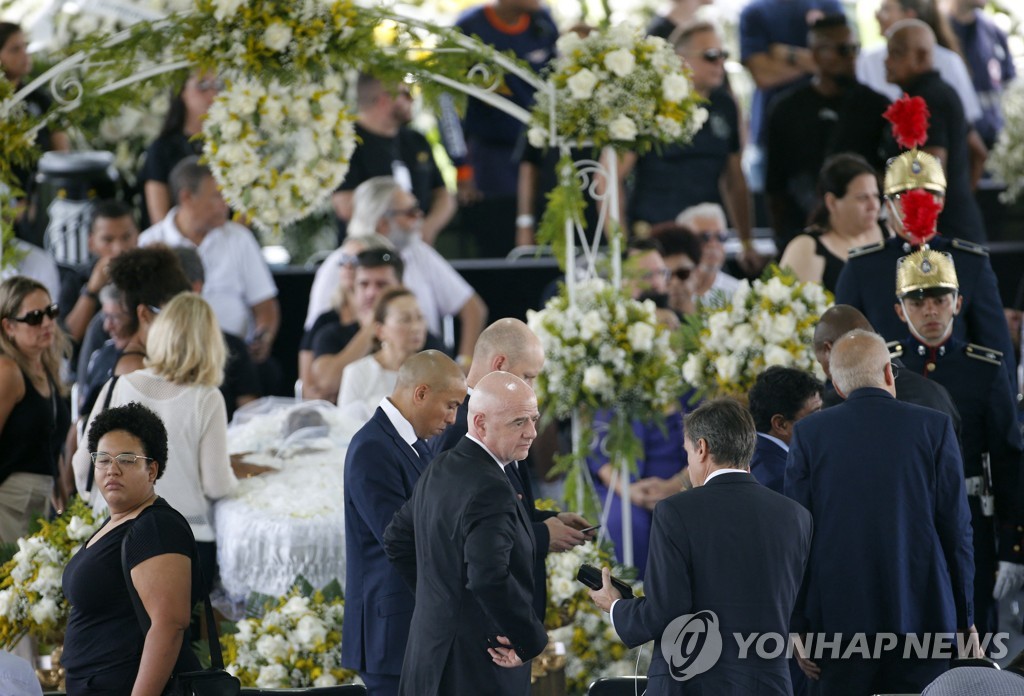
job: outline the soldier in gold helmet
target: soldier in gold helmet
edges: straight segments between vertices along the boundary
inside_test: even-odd
[[[964,472],[974,534],[975,577],[974,588],[975,622],[982,637],[997,630],[997,601],[1024,584],[1024,511],[1017,492],[1021,474],[1022,441],[1015,417],[1015,402],[999,351],[958,339],[953,334],[954,320],[968,298],[961,297],[956,265],[951,254],[926,248],[899,259],[896,276],[896,312],[911,335],[889,346],[908,368],[946,387],[962,417],[961,446],[964,457]]]

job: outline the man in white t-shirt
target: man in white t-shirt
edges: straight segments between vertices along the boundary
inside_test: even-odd
[[[442,335],[442,318],[451,315],[457,316],[460,322],[460,338],[457,350],[457,361],[464,370],[468,368],[477,338],[483,329],[487,318],[487,307],[478,294],[439,253],[423,241],[420,234],[423,214],[415,197],[400,187],[393,177],[381,176],[369,179],[355,189],[353,200],[353,212],[347,233],[353,238],[377,233],[386,237],[399,252],[405,265],[403,284],[413,292],[428,323],[428,330],[435,335]]]
[[[280,324],[280,311],[275,283],[254,236],[246,227],[228,220],[228,208],[208,167],[200,164],[196,156],[183,159],[171,172],[169,182],[175,206],[161,221],[143,232],[139,241],[140,247],[160,242],[171,247],[184,246],[196,248],[202,260],[206,279],[202,295],[211,305],[223,330],[248,341],[253,360],[260,364],[268,357]]]

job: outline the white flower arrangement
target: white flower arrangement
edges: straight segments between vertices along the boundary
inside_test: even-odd
[[[353,682],[356,673],[341,667],[341,632],[344,610],[340,587],[335,582],[316,593],[300,577],[290,594],[264,604],[262,616],[240,620],[235,626],[236,632],[223,635],[221,639],[228,671],[239,678],[243,686],[271,689],[280,688],[324,687]],[[251,608],[255,602],[252,598],[249,603]]]
[[[227,202],[263,229],[272,230],[301,219],[323,205],[344,179],[355,144],[353,119],[343,101],[344,85],[340,77],[332,73],[316,83],[301,83],[285,86],[275,81],[267,82],[243,77],[230,82],[213,103],[203,124],[205,156]]]
[[[548,601],[545,622],[551,640],[563,643],[566,649],[565,674],[568,694],[584,694],[592,681],[602,677],[632,674],[636,666],[636,651],[628,649],[615,634],[607,614],[598,609],[589,596],[588,588],[576,580],[578,569],[584,563],[597,567],[609,566],[616,577],[627,579],[635,576],[635,569],[615,565],[610,549],[601,549],[593,543],[588,543],[565,552],[548,554],[546,560]],[[538,501],[538,507],[547,507],[548,501]],[[645,673],[648,666],[644,663],[641,673]],[[641,591],[638,582],[633,591]],[[644,650],[645,655],[650,656],[651,650]]]
[[[791,272],[782,270],[773,264],[760,279],[753,282],[743,280],[730,298],[717,292],[699,307],[698,313],[687,318],[683,342],[688,356],[682,367],[683,380],[696,390],[696,397],[727,395],[744,398],[760,372],[771,366],[791,367],[812,372],[820,379],[825,378],[813,352],[813,332],[820,315],[832,305],[833,297],[819,283],[800,283]]]
[[[547,142],[551,108],[555,109],[557,133],[571,142],[591,144],[598,148],[611,144],[643,153],[656,144],[686,144],[706,120],[706,110],[699,105],[700,100],[692,90],[687,70],[671,46],[661,38],[646,36],[636,28],[623,24],[582,38],[570,31],[558,40],[559,57],[552,63],[549,78],[554,88],[554,105],[550,94],[544,91],[538,93],[528,137],[538,148]]]
[[[0,637],[0,648],[11,649],[26,634],[44,641],[61,641],[70,609],[64,597],[61,583],[64,567],[81,546],[98,528],[102,520],[95,518],[84,501],[77,497],[65,512],[52,522],[41,520],[41,529],[34,534],[17,540],[18,551],[0,570]]]
[[[1008,188],[999,197],[1005,203],[1012,203],[1018,200],[1024,192],[1024,79],[1017,79],[1004,91],[1001,101],[1004,119],[1004,126],[987,161],[988,167],[1003,180]]]

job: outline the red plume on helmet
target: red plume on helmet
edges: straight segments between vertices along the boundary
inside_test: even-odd
[[[902,210],[902,222],[904,235],[906,239],[915,245],[925,244],[937,234],[936,221],[943,207],[935,199],[934,194],[922,189],[912,189],[900,194],[900,203]]]
[[[899,145],[906,149],[913,149],[926,144],[930,113],[924,98],[914,97],[905,94],[900,99],[891,104],[882,116],[891,123],[894,138]]]

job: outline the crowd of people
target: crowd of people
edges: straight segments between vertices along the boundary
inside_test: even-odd
[[[884,0],[877,14],[885,50],[862,53],[854,30],[833,0],[751,0],[740,15],[740,57],[757,86],[748,132],[723,68],[729,55],[718,27],[700,14],[701,0],[679,0],[648,29],[668,39],[688,66],[711,115],[691,145],[619,159],[621,215],[629,234],[622,261],[628,295],[655,301],[662,325],[673,331],[713,293],[730,293],[767,261],[753,250],[753,190],[764,191],[782,266],[835,292],[837,304],[818,320],[813,348],[827,380],[784,366],[763,370],[743,405],[727,398],[695,405],[687,393],[659,425],[635,422],[642,452],[628,481],[611,467],[603,441],[592,442],[586,462],[606,511],[602,521],[620,559],[628,545],[646,589],[643,599],[623,598],[608,576],[592,596],[629,647],[661,640],[677,617],[713,611],[726,641],[718,664],[684,681],[664,650],[654,649],[647,694],[683,693],[687,683],[708,693],[852,694],[924,690],[960,654],[906,658],[902,648],[922,633],[978,637],[961,655],[977,656],[999,630],[998,601],[1024,586],[1024,513],[1017,343],[1004,314],[973,188],[1001,123],[996,96],[1014,73],[1003,36],[970,0],[955,0],[951,23],[930,0]],[[358,672],[371,694],[527,694],[531,660],[545,648],[546,557],[595,540],[594,520],[534,505],[542,462],[535,381],[546,360],[539,340],[518,317],[489,322],[486,302],[433,246],[456,212],[488,257],[532,242],[550,175],[547,158],[525,149],[521,124],[478,101],[461,117],[442,100],[441,135],[458,172],[457,195],[449,194],[427,139],[412,129],[410,87],[365,73],[356,83],[359,141],[347,179],[332,196],[340,243],[317,268],[296,353],[299,397],[334,402],[356,429],[345,458],[346,611],[342,664]],[[203,117],[221,86],[216,74],[194,73],[176,91],[163,131],[145,155],[142,208],[113,199],[95,203],[88,231],[89,262],[58,274],[53,260],[29,255],[0,288],[0,543],[15,542],[37,517],[59,512],[80,493],[107,519],[64,572],[64,589],[72,607],[64,648],[69,694],[160,694],[172,676],[196,665],[188,645],[189,608],[217,582],[214,502],[267,469],[227,456],[227,430],[233,411],[262,396],[290,390],[272,353],[282,322],[277,286],[252,232],[231,213],[197,147]],[[555,56],[556,24],[536,0],[500,0],[466,13],[457,26],[542,68]],[[896,635],[896,647],[875,658],[844,659],[807,649],[793,658],[745,654],[733,634],[806,635]],[[893,86],[926,102],[931,115],[926,145],[901,153],[885,119]],[[21,28],[0,23],[0,68],[17,85],[30,71]],[[533,101],[524,84],[509,76],[506,96],[524,107]],[[925,194],[938,217],[922,232],[917,193]],[[62,133],[50,133],[43,149],[67,146]],[[726,258],[731,229],[741,242],[735,258]],[[457,341],[444,327],[448,317],[458,322]]]

